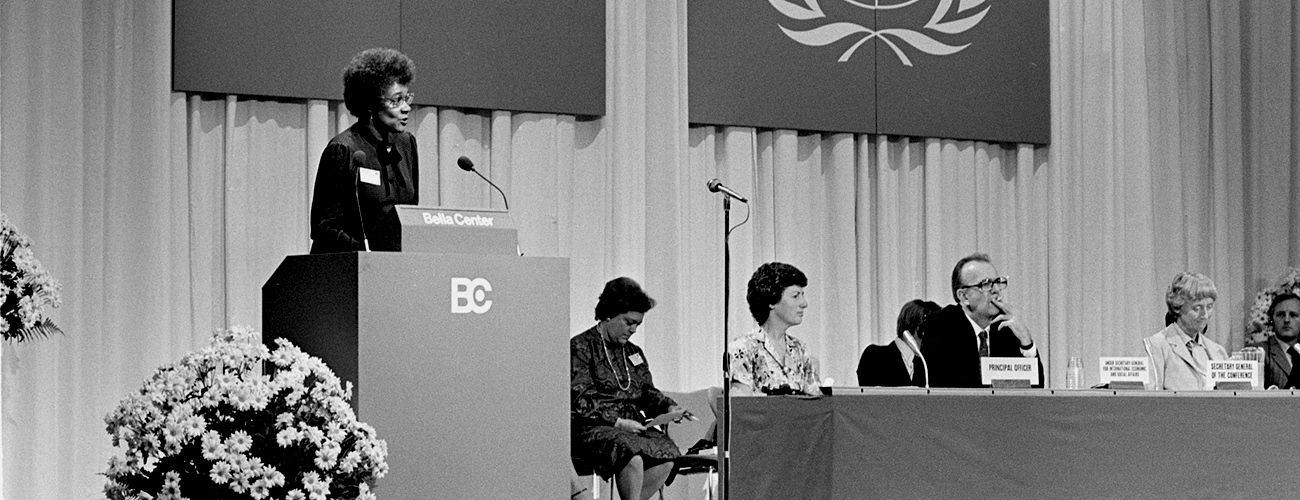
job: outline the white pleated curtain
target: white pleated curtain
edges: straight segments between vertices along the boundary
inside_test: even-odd
[[[743,300],[745,281],[759,263],[778,259],[801,267],[810,277],[807,322],[790,331],[810,344],[826,375],[850,385],[862,347],[892,339],[897,310],[912,297],[950,303],[949,274],[956,259],[975,250],[990,253],[1001,273],[1012,277],[1008,294],[1039,342],[1052,386],[1063,383],[1063,358],[1139,354],[1139,339],[1163,327],[1163,290],[1180,269],[1203,271],[1217,282],[1221,299],[1210,335],[1230,348],[1240,347],[1245,309],[1257,290],[1300,259],[1300,176],[1297,171],[1297,11],[1288,1],[1052,1],[1052,146],[1041,147],[961,141],[687,125],[686,0],[638,2],[607,1],[607,116],[596,118],[423,108],[413,113],[422,161],[421,203],[431,205],[502,208],[502,201],[480,180],[457,169],[454,159],[465,154],[507,192],[526,255],[570,258],[571,332],[527,332],[559,342],[590,325],[596,296],[606,279],[632,275],[660,302],[634,340],[644,347],[660,388],[688,391],[718,384],[723,324],[722,201],[703,187],[713,177],[750,196],[750,220],[732,234],[730,332],[736,335],[753,327]],[[64,284],[65,305],[55,315],[67,336],[3,348],[3,493],[6,498],[98,498],[110,445],[101,418],[155,368],[205,344],[212,328],[260,322],[260,286],[285,255],[307,252],[310,191],[320,150],[350,119],[339,103],[182,94],[170,92],[170,1],[0,2],[0,208],[36,241],[36,254]],[[732,224],[745,217],[746,206],[733,204]]]

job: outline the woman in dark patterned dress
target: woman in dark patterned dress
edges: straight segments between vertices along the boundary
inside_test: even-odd
[[[628,341],[655,303],[633,279],[621,277],[606,283],[595,310],[596,325],[571,339],[571,397],[572,455],[575,460],[605,478],[615,475],[620,498],[630,500],[645,500],[660,488],[674,467],[673,459],[680,456],[679,450],[672,440],[660,430],[642,425],[648,418],[681,410],[674,401],[655,388],[642,348]]]

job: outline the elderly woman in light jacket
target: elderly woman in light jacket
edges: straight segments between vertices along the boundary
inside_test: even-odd
[[[1209,374],[1209,361],[1228,360],[1227,352],[1222,346],[1209,339],[1206,333],[1209,321],[1213,314],[1217,291],[1213,282],[1201,273],[1183,272],[1176,276],[1166,295],[1168,311],[1166,318],[1167,326],[1159,332],[1143,340],[1146,351],[1151,360],[1152,388],[1172,390],[1206,390],[1213,389]]]

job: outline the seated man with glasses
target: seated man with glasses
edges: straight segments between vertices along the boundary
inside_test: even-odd
[[[1038,351],[1027,325],[1021,322],[1001,295],[1008,283],[1008,277],[998,275],[987,254],[975,253],[959,260],[952,272],[952,292],[957,304],[948,306],[928,317],[922,328],[926,333],[922,351],[929,365],[930,387],[982,387],[980,357],[1038,357]],[[1043,368],[1039,360],[1039,379],[1034,387],[1043,387]]]

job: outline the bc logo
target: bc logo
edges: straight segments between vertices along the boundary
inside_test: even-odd
[[[485,300],[486,292],[492,291],[491,285],[486,279],[480,278],[471,279],[467,278],[453,277],[451,281],[452,286],[451,297],[451,313],[456,314],[462,314],[471,313],[482,314],[487,312],[493,304],[493,300]]]

